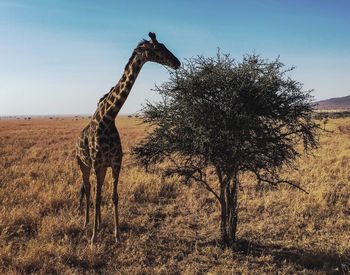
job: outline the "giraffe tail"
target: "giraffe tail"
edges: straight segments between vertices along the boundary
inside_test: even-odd
[[[84,195],[85,195],[85,188],[84,184],[83,184],[80,191],[80,207],[82,207]]]

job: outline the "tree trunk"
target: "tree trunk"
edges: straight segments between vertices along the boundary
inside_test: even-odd
[[[220,179],[220,194],[221,216],[221,227],[220,225],[222,242],[224,246],[233,246],[235,242],[236,238],[237,218],[237,198],[238,184],[237,175],[236,174],[230,179],[224,180]]]
[[[221,233],[221,239],[224,246],[228,245],[229,241],[228,233],[227,228],[227,207],[226,200],[225,196],[226,184],[225,182],[221,182],[220,185],[220,196],[221,214],[221,227],[220,225]]]
[[[237,202],[238,188],[238,184],[236,176],[236,174],[233,179],[231,181],[229,185],[230,193],[228,198],[226,199],[230,201],[229,206],[230,206],[229,211],[229,216],[228,223],[230,236],[232,244],[232,246],[235,242],[236,238],[236,232],[238,215]]]

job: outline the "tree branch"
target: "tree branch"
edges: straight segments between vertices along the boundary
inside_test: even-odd
[[[279,179],[275,181],[270,180],[266,178],[261,177],[258,173],[255,173],[256,176],[259,182],[265,182],[272,185],[277,185],[282,183],[286,183],[306,193],[306,194],[310,194],[306,190],[301,187],[293,182],[294,181],[283,180],[279,180]]]

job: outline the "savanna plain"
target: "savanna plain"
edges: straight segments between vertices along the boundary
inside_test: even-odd
[[[164,179],[158,171],[147,172],[137,164],[130,153],[131,147],[144,137],[149,129],[136,118],[122,117],[115,120],[122,140],[124,156],[118,189],[121,233],[121,241],[115,245],[113,235],[113,205],[111,197],[112,176],[109,170],[102,191],[102,227],[98,236],[98,243],[91,248],[92,225],[84,226],[84,215],[79,207],[79,194],[82,178],[73,153],[76,138],[88,121],[88,117],[63,117],[22,119],[0,118],[0,274],[242,274],[349,274],[350,270],[350,118],[330,119],[326,125],[327,132],[321,132],[320,147],[310,156],[301,158],[297,163],[298,169],[286,169],[281,173],[298,182],[309,194],[287,185],[274,186],[258,185],[250,175],[241,175],[242,185],[239,192],[239,213],[236,250],[220,247],[220,210],[216,199],[199,185],[183,185],[178,177]],[[93,185],[96,179],[92,174],[90,179]],[[91,204],[90,221],[94,209]]]

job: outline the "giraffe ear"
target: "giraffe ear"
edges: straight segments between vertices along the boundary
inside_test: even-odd
[[[156,38],[156,34],[155,33],[149,32],[149,37],[151,38],[151,42],[154,44],[157,44],[158,42]]]

